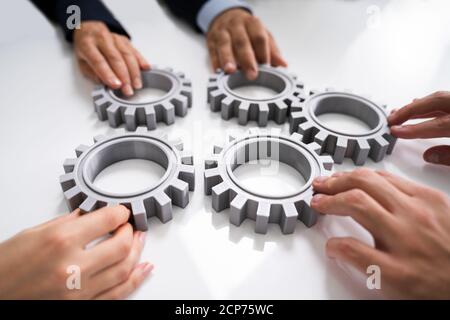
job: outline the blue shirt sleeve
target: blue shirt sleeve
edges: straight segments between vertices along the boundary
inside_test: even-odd
[[[250,12],[252,12],[251,8],[248,4],[243,1],[237,0],[208,0],[200,9],[197,15],[197,24],[203,33],[206,33],[208,30],[210,25],[215,18],[217,16],[221,13],[229,9],[236,8],[242,8]]]

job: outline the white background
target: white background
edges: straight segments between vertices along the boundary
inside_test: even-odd
[[[206,106],[206,84],[210,69],[204,38],[173,18],[154,1],[114,1],[105,1],[133,37],[134,44],[153,63],[185,72],[193,81],[194,105],[185,118],[177,118],[174,127],[160,124],[159,128],[173,137],[183,137],[187,148],[194,151],[197,174],[196,192],[191,193],[191,202],[185,210],[175,209],[173,221],[164,225],[151,218],[146,247],[141,258],[155,263],[154,273],[132,297],[145,299],[172,298],[281,298],[376,298],[376,294],[365,289],[365,280],[325,257],[324,248],[328,236],[351,235],[370,241],[366,233],[350,220],[325,217],[313,229],[306,229],[300,222],[294,235],[284,236],[276,225],[271,226],[267,235],[255,235],[253,221],[247,221],[239,228],[228,225],[227,212],[213,213],[209,197],[203,196],[202,157],[209,153],[213,142],[222,142],[227,130],[244,131],[234,119],[225,123],[218,114],[212,114]],[[58,181],[64,159],[74,155],[74,148],[81,143],[90,143],[95,135],[112,131],[107,124],[98,121],[93,109],[90,94],[93,84],[81,76],[73,57],[70,46],[63,42],[59,33],[26,1],[9,1],[0,12],[0,82],[1,98],[0,155],[1,239],[5,239],[23,229],[45,221],[67,211]],[[400,107],[415,98],[450,87],[450,6],[447,1],[417,0],[370,1],[318,0],[250,1],[255,10],[275,36],[292,72],[296,72],[309,88],[347,88],[385,102],[392,108]],[[421,153],[430,146],[447,141],[399,141],[393,155],[378,164],[369,161],[367,167],[387,170],[450,193],[448,168],[424,164]],[[347,161],[335,170],[353,170],[352,161]],[[271,125],[287,132],[287,126]]]

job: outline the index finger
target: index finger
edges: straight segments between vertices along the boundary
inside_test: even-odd
[[[75,232],[77,237],[83,245],[84,245],[110,232],[115,230],[120,226],[128,222],[130,214],[130,211],[125,206],[119,205],[112,207],[104,207],[98,210],[85,214],[71,224],[71,230]]]
[[[431,113],[440,112],[450,113],[450,92],[438,92],[424,98],[416,100],[391,114],[388,118],[389,125],[396,125],[401,124],[410,119],[419,117],[427,115]]]

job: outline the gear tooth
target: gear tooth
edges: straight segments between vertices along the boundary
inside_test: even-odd
[[[256,135],[258,136],[262,134],[262,132],[259,128],[255,127],[251,127],[253,128],[249,128],[247,132],[247,135]]]
[[[218,163],[218,161],[217,157],[213,155],[209,158],[205,159],[204,163],[205,169],[208,169],[217,167]]]
[[[324,169],[328,171],[331,171],[333,167],[334,163],[334,162],[333,158],[329,155],[321,155],[320,158],[322,162]]]
[[[219,89],[217,89],[213,91],[210,91],[208,96],[209,98],[210,103],[210,107],[213,112],[219,111],[221,108],[221,103],[223,99],[224,99],[226,95]]]
[[[171,103],[174,105],[175,109],[175,115],[182,117],[183,117],[187,114],[188,102],[188,97],[185,96],[180,94],[171,99]]]
[[[80,205],[79,207],[82,213],[87,213],[96,210],[98,205],[98,201],[95,199],[91,197],[87,197]]]
[[[289,125],[289,129],[290,133],[292,133],[298,131],[298,126],[304,121],[304,117],[303,112],[299,111],[295,112],[293,112],[290,114]]]
[[[187,107],[190,108],[192,107],[192,91],[193,91],[190,85],[190,81],[189,84],[184,83],[180,94],[185,97],[187,98]]]
[[[81,156],[82,154],[83,153],[89,149],[90,147],[86,145],[82,144],[78,146],[75,150],[75,151],[77,158]]]
[[[285,122],[287,117],[287,115],[288,107],[284,101],[276,101],[272,104],[274,111],[274,119],[273,119],[277,124],[281,124]]]
[[[228,143],[233,142],[235,139],[236,141],[236,137],[232,134],[229,134],[228,137]]]
[[[186,78],[185,77],[185,73],[181,72],[176,72],[176,76],[182,79]]]
[[[244,196],[240,194],[237,194],[231,202],[230,205],[230,221],[233,225],[240,226],[243,221],[246,217],[246,211],[247,203],[248,199]]]
[[[223,148],[223,147],[218,145],[214,145],[213,148],[213,152],[214,154],[218,154],[222,152]]]
[[[132,202],[131,203],[131,208],[133,219],[134,224],[137,230],[142,231],[148,231],[147,215],[145,207],[143,201],[134,201]]]
[[[280,226],[283,234],[290,234],[294,232],[296,226],[296,222],[298,218],[299,215],[295,206],[293,203],[286,203],[282,205],[282,212],[280,222]]]
[[[64,192],[64,196],[66,200],[66,202],[70,211],[77,209],[84,199],[84,195],[81,190],[78,186],[75,186],[65,191]]]
[[[322,154],[321,153],[321,149],[322,149],[321,145],[316,142],[312,142],[308,144],[308,147],[314,151],[318,155]]]
[[[117,136],[122,136],[128,134],[128,132],[124,129],[126,128],[120,128],[116,130],[114,135]]]
[[[63,191],[64,192],[72,188],[76,185],[74,173],[70,172],[60,176],[59,180],[61,187]]]
[[[305,120],[307,119],[302,119],[302,121],[305,121],[298,126],[297,130],[303,137],[302,141],[307,142],[314,142],[313,136],[315,131],[315,127],[310,123]]]
[[[71,159],[66,159],[63,164],[64,171],[65,173],[69,173],[73,172],[75,166],[77,161],[77,159],[73,158],[69,158]]]
[[[213,168],[207,169],[204,172],[204,190],[206,195],[211,195],[212,191],[212,188],[222,182],[223,180],[217,167]]]
[[[104,135],[96,135],[93,139],[94,143],[97,143],[102,141],[106,139],[106,136]]]
[[[262,127],[267,125],[268,124],[269,116],[269,108],[268,104],[264,103],[260,103],[259,105],[258,120],[258,125]]]
[[[172,219],[172,205],[170,197],[165,193],[163,192],[158,192],[154,197],[155,211],[155,215],[159,218],[162,223],[165,223]]]
[[[214,79],[210,79],[207,86],[207,102],[210,103],[210,93],[218,89],[219,88],[218,85],[217,81]]]
[[[299,215],[299,220],[303,222],[305,226],[309,228],[316,224],[318,218],[318,214],[315,210],[311,208],[309,204],[308,204],[304,201],[302,201],[301,206],[301,212]]]
[[[184,181],[179,179],[176,179],[171,183],[170,188],[170,196],[174,205],[179,206],[177,207],[185,208],[189,202],[189,193],[188,191],[189,187],[188,183]]]
[[[348,142],[347,138],[341,137],[337,137],[333,154],[333,158],[336,163],[342,163],[346,154],[348,143]]]
[[[291,104],[290,108],[290,112],[291,114],[297,112],[299,112],[303,111],[304,105],[302,102],[298,101],[293,101]]]
[[[389,146],[386,153],[389,155],[390,154],[391,154],[395,146],[397,139],[397,138],[393,136],[389,133],[387,133],[383,135],[383,138],[387,140],[389,142]]]
[[[147,129],[147,127],[143,127],[141,126],[142,127],[137,127],[135,133],[143,135],[147,135],[149,133]]]
[[[230,96],[228,96],[224,98],[221,103],[221,115],[222,119],[227,120],[232,117],[234,116],[234,109],[237,102]]]
[[[125,124],[126,129],[129,131],[135,131],[137,127],[137,123],[136,110],[135,108],[126,108],[124,112]]]
[[[259,202],[258,205],[256,214],[255,225],[255,232],[261,234],[265,234],[267,233],[270,214],[271,207],[270,203],[266,202]]]
[[[241,101],[238,107],[238,123],[241,125],[246,125],[248,122],[249,116],[249,112],[250,106],[249,102],[245,101]]]
[[[169,141],[170,144],[179,151],[183,151],[184,147],[183,141],[180,139],[175,139],[177,140],[173,140]]]
[[[354,162],[357,166],[363,165],[366,161],[368,157],[371,148],[367,140],[363,139],[358,139],[357,138],[355,147],[352,158]]]
[[[91,94],[92,97],[94,98],[104,94],[104,89],[106,88],[102,85],[95,85],[95,86]]]
[[[123,123],[121,113],[121,108],[118,104],[114,103],[109,106],[108,106],[106,110],[108,121],[111,127],[115,128],[119,126]]]
[[[165,102],[160,105],[162,109],[162,117],[164,122],[168,125],[173,124],[175,120],[175,109],[174,105],[170,102]]]
[[[144,107],[146,122],[148,130],[152,130],[156,129],[156,117],[155,110],[153,105],[148,105]]]
[[[106,97],[102,94],[93,97],[94,101],[94,108],[96,112],[99,119],[99,120],[103,121],[107,119],[107,109],[111,104],[107,97]]]
[[[193,155],[189,153],[183,153],[181,157],[181,163],[185,165],[193,165]]]
[[[230,191],[229,187],[225,182],[221,182],[221,183],[217,185],[212,188],[212,205],[213,209],[217,212],[219,212],[229,207],[230,205]]]
[[[183,164],[180,167],[178,178],[188,183],[189,187],[189,191],[194,191],[195,187],[195,167],[191,165],[187,165]]]
[[[379,162],[380,161],[384,158],[387,153],[389,146],[389,142],[383,137],[377,137],[373,139],[371,139],[369,143],[371,148],[369,153],[369,157],[375,162]]]
[[[328,135],[327,133],[323,131],[319,131],[315,136],[314,138],[314,142],[316,142],[320,145],[322,146],[322,151],[326,147],[325,144],[327,137],[328,139]]]

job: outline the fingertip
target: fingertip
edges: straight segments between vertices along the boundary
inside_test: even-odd
[[[255,80],[258,76],[258,71],[255,69],[251,69],[246,71],[246,75],[247,79],[251,81]]]
[[[424,152],[423,157],[424,161],[428,162],[429,163],[436,164],[440,164],[441,163],[439,154],[435,152],[428,150]]]
[[[149,262],[145,262],[137,266],[137,268],[139,268],[142,274],[143,278],[147,277],[153,270],[154,269],[154,265],[153,264]]]
[[[122,87],[122,92],[125,96],[130,97],[134,95],[134,91],[132,87],[130,86],[132,85],[127,84]]]
[[[115,78],[110,78],[109,80],[108,78],[106,85],[113,89],[118,89],[122,86],[122,82],[119,79]]]
[[[226,73],[233,73],[235,72],[237,68],[235,64],[231,62],[228,62],[224,64],[223,69],[225,72]]]

